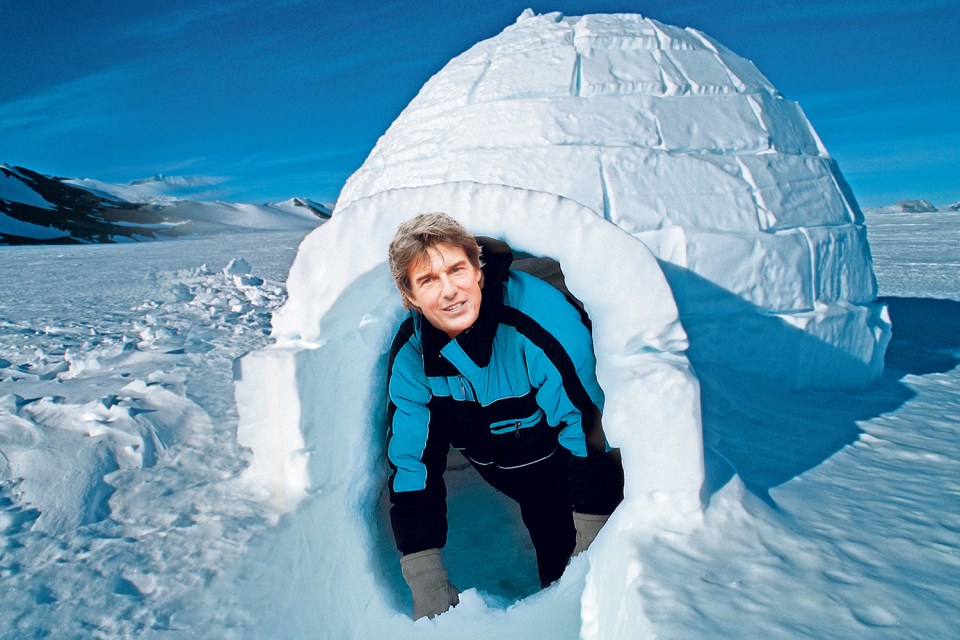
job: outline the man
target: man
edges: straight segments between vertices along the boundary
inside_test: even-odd
[[[508,269],[513,258],[505,244],[486,240],[482,258],[479,241],[445,213],[422,214],[400,226],[388,252],[392,274],[410,315],[398,329],[390,354],[388,381],[391,522],[401,559],[402,573],[414,596],[414,618],[438,615],[458,602],[458,592],[450,583],[439,552],[447,537],[445,471],[449,447],[458,448],[489,484],[517,502],[534,546],[542,587],[558,580],[571,556],[586,548],[622,498],[624,476],[615,452],[608,452],[599,421],[604,397],[596,379],[592,341],[585,317],[556,289],[533,276]]]

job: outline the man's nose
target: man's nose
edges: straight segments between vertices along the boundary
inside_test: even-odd
[[[449,297],[454,296],[456,292],[456,288],[452,280],[449,276],[445,274],[440,274],[441,291],[441,295],[445,297]]]

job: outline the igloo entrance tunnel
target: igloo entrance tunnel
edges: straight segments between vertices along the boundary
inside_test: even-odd
[[[783,98],[751,63],[699,32],[632,15],[561,16],[524,13],[515,24],[455,58],[422,88],[344,187],[331,220],[304,240],[288,279],[289,300],[273,319],[277,345],[242,359],[237,384],[241,441],[253,451],[246,479],[289,516],[288,528],[332,546],[311,553],[311,571],[277,572],[277,584],[315,594],[312,609],[264,614],[302,617],[305,630],[322,618],[323,637],[408,637],[441,628],[447,616],[474,615],[471,629],[521,629],[559,597],[579,602],[579,613],[552,637],[633,638],[645,620],[636,590],[628,587],[642,572],[630,551],[656,529],[688,530],[697,524],[704,476],[698,377],[733,371],[776,378],[788,386],[853,387],[878,377],[890,328],[883,307],[875,303],[876,288],[862,215],[841,175],[797,105]],[[398,224],[418,213],[441,210],[453,215],[472,232],[504,240],[518,251],[559,261],[569,288],[591,315],[600,382],[607,399],[603,422],[610,442],[622,450],[626,480],[625,500],[586,556],[574,563],[559,586],[504,611],[451,612],[433,628],[413,624],[398,611],[395,583],[388,574],[378,503],[386,472],[383,460],[385,359],[392,335],[404,312],[386,265],[386,249]]]

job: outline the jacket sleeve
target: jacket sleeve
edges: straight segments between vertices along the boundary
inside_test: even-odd
[[[391,504],[391,523],[397,547],[404,555],[445,545],[447,535],[446,490],[443,478],[449,444],[442,428],[431,428],[429,407],[432,397],[419,353],[411,342],[412,320],[408,319],[398,333],[390,354],[387,386],[389,394],[387,456],[391,472],[388,482]]]
[[[523,332],[528,339],[524,353],[531,384],[537,391],[537,403],[546,414],[548,424],[561,429],[558,438],[561,445],[570,451],[569,472],[570,498],[574,510],[583,513],[609,515],[623,499],[623,472],[618,452],[610,450],[603,435],[600,418],[603,405],[603,394],[596,377],[596,363],[590,330],[582,320],[578,310],[553,288],[543,289],[537,283],[532,292],[542,289],[537,301],[527,305],[531,312]]]

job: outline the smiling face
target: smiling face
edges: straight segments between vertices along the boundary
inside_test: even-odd
[[[463,249],[447,243],[439,243],[428,248],[422,259],[413,261],[407,268],[411,291],[406,297],[431,325],[447,334],[452,339],[474,324],[479,314],[481,299],[481,271],[472,265]]]

